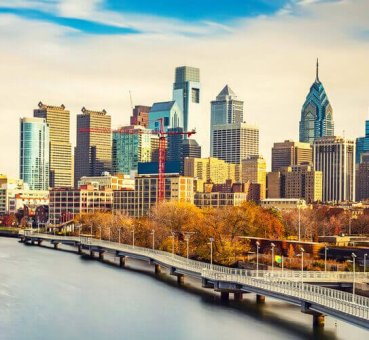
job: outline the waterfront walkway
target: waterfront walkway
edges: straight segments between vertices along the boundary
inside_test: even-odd
[[[222,300],[228,300],[230,293],[234,295],[235,300],[242,300],[243,293],[255,293],[259,302],[263,302],[266,296],[291,303],[300,306],[302,312],[313,315],[313,326],[324,326],[324,316],[328,315],[359,326],[369,330],[369,298],[325,287],[329,283],[353,285],[355,281],[369,282],[369,273],[329,272],[308,272],[272,270],[266,271],[255,271],[235,269],[192,260],[163,251],[106,241],[88,237],[56,236],[48,234],[38,234],[27,232],[21,236],[22,242],[42,245],[43,242],[49,242],[57,249],[59,244],[63,244],[76,247],[80,253],[87,249],[93,258],[97,254],[99,258],[103,260],[105,252],[119,258],[120,265],[124,266],[127,258],[132,258],[148,262],[155,266],[155,272],[159,273],[162,267],[167,268],[171,274],[176,276],[179,284],[183,284],[185,276],[192,277],[201,280],[203,287],[213,289],[221,294]]]

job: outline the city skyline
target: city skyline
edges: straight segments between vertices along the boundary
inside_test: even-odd
[[[244,6],[237,17],[229,13],[228,19],[218,19],[214,8],[206,19],[202,14],[194,21],[168,13],[150,17],[155,29],[141,28],[140,33],[118,32],[97,32],[44,18],[41,14],[29,17],[30,6],[45,3],[39,0],[29,4],[19,1],[0,1],[1,38],[3,73],[10,80],[2,87],[3,107],[0,119],[2,126],[8,127],[1,136],[0,151],[9,161],[3,162],[1,172],[16,177],[18,172],[18,144],[6,142],[18,137],[18,122],[20,117],[31,117],[33,109],[38,101],[53,104],[63,103],[71,113],[71,143],[75,146],[76,116],[83,104],[92,107],[105,107],[112,116],[112,126],[128,125],[131,113],[129,93],[131,89],[134,105],[151,105],[155,102],[171,100],[174,67],[186,65],[200,68],[203,95],[201,117],[196,117],[194,124],[197,129],[196,139],[204,149],[204,156],[209,155],[210,102],[227,83],[245,103],[244,120],[260,127],[260,154],[264,156],[270,169],[272,143],[289,139],[298,140],[298,125],[302,105],[310,85],[315,77],[315,59],[319,57],[320,73],[334,111],[335,134],[341,135],[344,128],[346,137],[355,138],[361,136],[367,115],[368,97],[366,73],[369,50],[365,33],[368,28],[363,14],[368,7],[363,0],[355,3],[348,1],[297,1],[287,5],[282,1],[272,9],[258,9],[254,15]],[[89,1],[90,10],[79,11],[77,4],[86,3],[82,1],[61,1],[60,5],[64,12],[59,8],[56,17],[80,18],[82,14],[86,17],[93,17],[98,2]],[[101,10],[94,20],[101,21],[107,11]],[[345,12],[346,24],[334,18]],[[55,11],[50,5],[37,10],[40,12]],[[109,10],[110,15],[115,12],[118,23],[122,13]],[[31,40],[28,31],[38,36],[37,41]],[[276,132],[275,127],[280,122],[282,116],[284,121]],[[338,53],[345,49],[344,57]],[[150,48],[156,43],[155,52]],[[100,6],[107,2],[100,1]],[[267,53],[272,48],[274,53]]]

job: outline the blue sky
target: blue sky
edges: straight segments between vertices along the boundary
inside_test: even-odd
[[[135,27],[132,23],[128,24],[124,17],[137,16],[167,20],[176,20],[183,23],[196,25],[209,22],[219,24],[230,25],[238,19],[256,17],[262,15],[272,15],[288,4],[292,0],[156,0],[129,0],[73,0],[49,0],[40,0],[28,1],[6,0],[0,2],[0,14],[12,14],[25,19],[49,22],[76,30],[82,33],[95,34],[132,34],[141,32],[141,27]],[[106,14],[115,16],[114,22],[106,20]],[[61,10],[65,6],[70,7],[66,13]],[[90,9],[94,9],[94,15],[88,15]]]

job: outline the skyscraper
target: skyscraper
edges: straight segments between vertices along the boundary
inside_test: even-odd
[[[237,100],[237,96],[227,84],[217,96],[215,101],[211,101],[211,146],[212,142],[213,130],[216,125],[224,124],[243,123],[243,101]]]
[[[165,133],[169,129],[183,127],[183,113],[181,109],[175,101],[171,101],[167,102],[162,102],[154,103],[150,110],[149,117],[149,128],[153,130],[159,130],[160,126],[159,118],[163,120],[163,126]]]
[[[286,140],[283,142],[274,143],[272,150],[272,172],[277,171],[282,168],[291,166],[296,165],[300,165],[304,163],[312,163],[312,147],[309,143],[295,142],[291,140]]]
[[[41,102],[38,104],[39,108],[34,110],[34,117],[42,118],[45,119],[49,127],[49,132],[50,144],[49,148],[50,156],[49,167],[50,171],[49,178],[50,187],[70,187],[73,185],[72,162],[72,147],[70,141],[70,112],[66,110],[64,105],[58,106],[52,106],[46,105]]]
[[[259,156],[259,131],[258,127],[244,123],[233,123],[229,124],[215,125],[212,129],[212,138],[211,153],[212,157],[215,157],[231,163],[240,164],[242,160],[252,156]]]
[[[151,162],[152,158],[151,151],[151,138],[156,137],[155,135],[151,135],[148,129],[146,129],[142,126],[125,126],[113,132],[113,146],[112,150],[113,174],[125,174],[129,175],[131,171],[138,171],[138,162]]]
[[[175,82],[173,86],[173,100],[176,101],[179,107],[183,113],[183,125],[184,131],[188,131],[196,126],[194,118],[200,115],[201,86],[200,81],[200,69],[193,67],[183,66],[175,68]]]
[[[20,178],[29,185],[30,190],[49,190],[49,161],[50,157],[49,150],[49,128],[45,120],[41,118],[22,118],[20,121]]]
[[[310,90],[303,105],[301,113],[300,128],[300,136],[299,138],[300,142],[306,142],[312,144],[318,138],[326,136],[334,136],[334,130],[333,111],[322,83],[319,79],[319,65],[317,59],[316,70],[316,77],[315,81],[310,88]]]
[[[314,149],[314,165],[315,169],[323,172],[323,201],[326,202],[332,201],[336,202],[349,201],[355,201],[355,141],[345,139],[345,138],[333,136],[334,137],[323,137],[315,140],[313,145]]]
[[[369,198],[369,152],[365,153],[361,153],[361,160],[360,164],[357,165],[357,170],[356,175],[357,173],[356,186],[356,199],[359,201],[368,200]]]
[[[111,122],[111,116],[109,116],[105,110],[99,111],[92,111],[82,107],[82,114],[77,115],[77,144],[75,150],[74,175],[75,187],[77,187],[78,181],[82,176],[99,176],[105,171],[111,172],[112,162],[112,145]]]
[[[361,163],[362,159],[361,158],[362,154],[365,153],[369,152],[369,120],[366,120],[365,125],[365,137],[360,137],[356,139],[356,144],[357,142],[356,149],[356,164],[357,164]]]
[[[139,125],[148,128],[149,122],[149,114],[151,107],[147,106],[140,105],[133,107],[133,113],[131,117],[130,118],[130,124],[133,125]]]
[[[260,199],[266,199],[266,163],[265,159],[261,156],[252,156],[242,160],[241,165],[241,178],[243,183],[248,182],[248,181],[252,183],[260,184]]]

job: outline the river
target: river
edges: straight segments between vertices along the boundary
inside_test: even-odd
[[[246,294],[243,303],[222,303],[215,292],[201,288],[199,282],[186,280],[185,286],[178,286],[174,278],[164,273],[159,276],[153,275],[153,269],[148,264],[128,259],[126,268],[122,269],[112,264],[91,260],[86,256],[76,255],[68,246],[58,251],[44,247],[22,245],[15,239],[0,238],[0,340],[29,339],[130,339],[253,339],[257,340],[270,339],[369,339],[369,332],[330,317],[326,317],[326,327],[322,330],[314,331],[312,327],[312,317],[301,313],[298,307],[267,298],[265,304],[256,304],[254,294]]]

